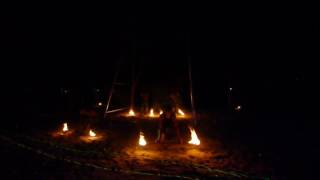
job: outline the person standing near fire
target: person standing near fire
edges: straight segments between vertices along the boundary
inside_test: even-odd
[[[165,140],[167,135],[167,131],[169,128],[173,128],[179,141],[179,143],[182,143],[182,140],[180,135],[180,131],[177,119],[176,118],[176,111],[174,107],[172,105],[168,104],[163,107],[163,112],[160,116],[159,123],[158,137],[156,141],[158,143],[163,143]]]

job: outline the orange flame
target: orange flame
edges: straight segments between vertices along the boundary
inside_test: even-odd
[[[140,146],[145,146],[147,143],[142,132],[140,132],[139,143]]]
[[[67,132],[69,129],[68,130],[68,125],[69,124],[65,123],[63,125],[63,132]]]
[[[197,135],[194,129],[190,128],[191,136],[191,140],[187,143],[195,145],[200,145],[200,140],[199,140]]]
[[[90,128],[89,135],[91,137],[95,137],[96,136],[96,132],[95,134]]]
[[[161,109],[159,114],[161,114],[159,115],[163,114],[163,112]]]
[[[183,116],[186,114],[180,109],[178,109],[178,113]]]
[[[156,116],[154,114],[154,110],[151,108],[149,116],[152,117]]]
[[[134,109],[130,109],[129,113],[127,114],[130,116],[135,116],[135,114],[133,110]]]

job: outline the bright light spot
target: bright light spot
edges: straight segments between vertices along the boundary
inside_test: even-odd
[[[140,146],[145,146],[147,143],[144,136],[142,132],[140,132],[139,143]]]
[[[234,89],[230,87],[229,90],[232,91]]]
[[[102,102],[100,102],[99,101],[98,106],[102,106]]]
[[[159,114],[161,114],[159,115],[163,114],[163,112],[161,109]]]
[[[68,127],[67,123],[64,123],[63,126],[63,132],[67,132],[69,130]]]
[[[91,129],[89,132],[89,136],[91,137],[95,137],[96,136],[96,132],[95,134]]]
[[[135,114],[133,110],[131,108],[128,114],[130,116],[135,116]]]
[[[154,110],[151,108],[149,116],[152,117],[154,117]]]
[[[180,109],[178,109],[178,113],[183,116],[186,114]]]
[[[199,140],[197,135],[194,129],[190,128],[191,136],[191,140],[187,143],[195,145],[200,145],[200,140]]]
[[[242,108],[239,104],[235,109],[238,111],[242,109]]]

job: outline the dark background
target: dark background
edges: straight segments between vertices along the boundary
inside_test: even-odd
[[[314,62],[317,58],[316,50],[318,46],[319,26],[315,12],[301,9],[297,10],[274,9],[269,11],[261,9],[246,11],[227,9],[219,11],[210,11],[183,13],[163,13],[153,12],[127,13],[103,11],[76,13],[70,11],[56,12],[46,10],[27,12],[18,10],[2,14],[1,21],[1,45],[4,52],[2,78],[6,87],[15,86],[18,93],[21,87],[34,87],[50,91],[51,87],[103,87],[109,89],[115,72],[116,61],[123,61],[121,77],[124,82],[129,83],[130,79],[132,61],[136,64],[137,72],[141,72],[140,84],[163,87],[176,85],[186,91],[188,87],[187,60],[190,56],[193,67],[194,89],[197,107],[219,109],[226,103],[228,87],[234,87],[237,99],[251,103],[250,107],[256,110],[260,110],[268,108],[292,110],[304,109],[308,103],[303,101],[309,101],[316,85],[311,79],[315,78],[316,67]]]
[[[230,113],[235,105],[240,104],[244,107],[240,118],[247,120],[230,125],[233,130],[241,132],[244,137],[248,136],[272,149],[280,148],[288,163],[312,164],[313,154],[317,151],[318,123],[316,113],[317,78],[316,73],[318,69],[315,62],[318,58],[319,32],[319,23],[316,13],[311,10],[293,9],[239,10],[228,9],[220,11],[206,11],[183,13],[150,12],[146,13],[116,13],[97,10],[93,12],[81,11],[81,13],[44,11],[38,12],[13,12],[1,14],[1,48],[4,53],[1,68],[4,114],[25,117],[31,114],[46,112],[52,113],[68,107],[60,106],[67,101],[75,111],[86,105],[80,100],[84,97],[92,97],[94,88],[98,87],[105,90],[98,98],[105,100],[111,85],[117,61],[122,60],[121,82],[130,83],[131,63],[135,62],[137,72],[141,73],[138,87],[143,89],[166,88],[179,88],[184,96],[184,102],[188,105],[188,57],[191,57],[196,109],[200,111],[219,113],[223,116]],[[73,94],[68,100],[61,94],[61,87],[70,89]],[[229,90],[232,86],[232,103],[228,104]]]

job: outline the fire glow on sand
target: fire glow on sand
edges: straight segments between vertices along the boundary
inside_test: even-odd
[[[163,113],[163,111],[161,109],[159,114],[162,115]]]
[[[149,115],[151,117],[155,117],[153,108],[151,108]]]
[[[135,111],[134,113],[133,109],[130,109],[129,114],[128,112],[128,116],[135,116]]]
[[[104,139],[103,136],[104,135],[99,135],[91,129],[90,129],[87,135],[83,136],[82,136],[79,138],[88,143],[89,143],[93,141],[99,140],[99,141]]]
[[[69,124],[65,123],[63,125],[63,130],[61,131],[65,132],[69,131],[68,125]]]
[[[71,135],[73,131],[74,130],[70,130],[68,126],[68,123],[63,123],[61,129],[60,128],[56,131],[52,132],[52,136],[54,137],[67,136]]]
[[[90,129],[89,134],[90,137],[96,137],[96,133],[94,132]]]
[[[178,111],[179,115],[184,116],[186,114],[180,109],[178,109]]]
[[[141,146],[145,146],[147,143],[144,136],[142,132],[140,132],[139,141],[139,145]]]
[[[200,141],[194,129],[192,128],[190,128],[191,138],[191,140],[187,143],[194,145],[200,145]]]

